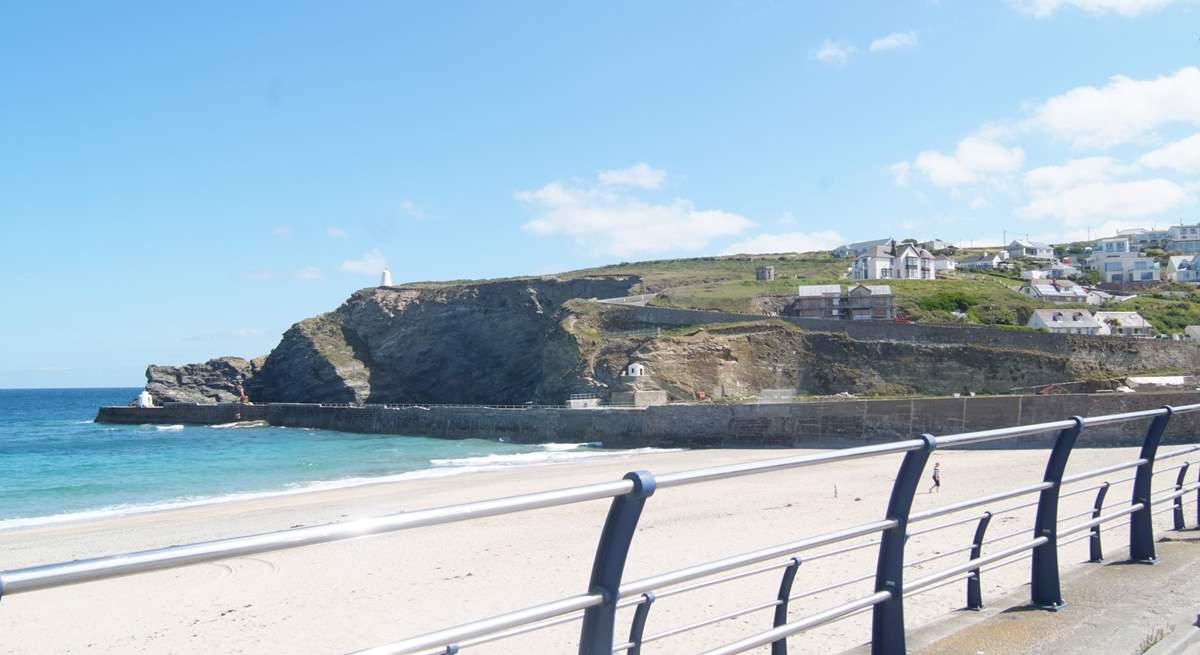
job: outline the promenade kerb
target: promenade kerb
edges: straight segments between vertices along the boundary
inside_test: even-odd
[[[642,645],[753,612],[775,608],[771,623],[762,631],[707,651],[704,655],[730,655],[770,644],[774,655],[786,655],[788,636],[868,610],[873,612],[871,641],[873,655],[905,654],[904,600],[908,596],[958,581],[968,580],[968,607],[981,608],[978,583],[983,571],[1021,561],[1026,552],[1032,557],[1031,606],[1055,610],[1065,606],[1059,583],[1057,546],[1088,538],[1096,561],[1101,532],[1128,525],[1131,562],[1155,562],[1152,515],[1167,511],[1175,512],[1175,528],[1182,528],[1182,497],[1200,487],[1200,482],[1184,483],[1188,462],[1157,472],[1180,471],[1172,490],[1156,495],[1150,491],[1156,462],[1200,451],[1196,444],[1158,455],[1158,445],[1172,417],[1200,410],[1200,404],[1090,417],[1075,417],[1051,422],[900,441],[658,475],[638,470],[619,480],[357,520],[4,571],[0,573],[0,597],[126,575],[372,535],[604,499],[612,502],[598,542],[589,588],[577,594],[364,650],[360,654],[445,654],[554,625],[580,620],[579,654],[639,653]],[[886,510],[878,520],[631,581],[621,580],[625,562],[644,505],[674,487],[892,454],[904,455]],[[928,458],[935,449],[1046,434],[1057,435],[1041,482],[916,512],[909,511]],[[654,600],[774,570],[781,574],[777,600],[687,625],[645,635]],[[1088,427],[1139,421],[1148,423],[1138,459],[1063,477],[1067,460],[1075,444],[1086,444]],[[791,583],[797,569],[829,556],[873,546],[877,549],[877,569],[820,589],[791,594]],[[978,521],[973,543],[915,562],[904,562],[906,537]],[[787,601],[875,578],[874,593],[789,622]],[[1024,542],[984,554],[983,547],[1020,533],[984,539],[991,516],[1037,506],[1037,517]],[[910,581],[904,579],[904,569],[955,554],[970,552],[966,561]],[[1070,517],[1056,515],[1060,497],[1097,491],[1094,510]],[[1110,485],[1133,480],[1133,495],[1127,503],[1105,511],[1103,504]],[[983,513],[915,530],[910,526],[939,516],[987,506]],[[626,640],[618,640],[617,609],[639,605]],[[1064,492],[1063,486],[1129,470],[1134,475]],[[1036,494],[1036,501],[993,509],[993,503]],[[817,549],[876,534],[879,539],[812,553]],[[1063,526],[1060,522],[1083,517],[1087,521]]]

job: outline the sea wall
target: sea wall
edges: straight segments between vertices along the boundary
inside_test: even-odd
[[[160,408],[105,407],[99,410],[97,422],[219,424],[242,420],[264,420],[273,425],[366,433],[417,435],[446,438],[499,438],[523,443],[601,441],[607,447],[753,448],[758,447],[843,447],[890,441],[924,433],[945,434],[1051,421],[1076,416],[1093,416],[1200,402],[1199,393],[1173,393],[1030,395],[899,400],[856,400],[766,404],[680,404],[639,408],[566,409],[557,407],[503,408],[451,406],[397,407],[374,405],[360,407],[307,404],[242,405],[235,403],[211,405],[172,403]],[[1147,424],[1146,420],[1087,429],[1079,444],[1087,446],[1139,446]],[[1200,432],[1199,412],[1180,415],[1169,423],[1167,442],[1192,441]],[[1035,447],[1049,444],[1053,434],[984,444],[979,447]]]

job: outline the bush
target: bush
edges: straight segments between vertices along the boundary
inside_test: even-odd
[[[926,311],[967,312],[980,302],[974,295],[959,291],[940,291],[918,300],[918,306]]]

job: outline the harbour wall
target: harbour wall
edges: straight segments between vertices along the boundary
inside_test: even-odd
[[[217,424],[257,420],[277,426],[313,428],[350,432],[457,438],[505,439],[517,443],[572,442],[601,442],[607,447],[757,448],[762,447],[844,447],[892,441],[926,433],[938,435],[1060,420],[1074,416],[1094,416],[1200,402],[1200,392],[1172,393],[1024,395],[896,400],[849,400],[764,404],[681,404],[635,408],[572,409],[557,407],[500,408],[463,406],[348,406],[285,403],[264,405],[171,403],[157,408],[105,407],[99,410],[97,422]],[[1139,446],[1149,421],[1133,421],[1086,429],[1079,443],[1083,446]],[[1200,432],[1199,411],[1171,419],[1166,442],[1192,442]],[[981,444],[975,447],[1041,447],[1050,444],[1054,435],[1050,434]]]

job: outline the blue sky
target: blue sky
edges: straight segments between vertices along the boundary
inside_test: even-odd
[[[1121,226],[1195,221],[1200,163],[1199,5],[1185,0],[947,0],[906,2],[352,3],[0,3],[0,276],[6,318],[0,322],[0,387],[140,385],[145,364],[198,362],[213,356],[265,354],[291,322],[333,308],[354,289],[373,284],[386,263],[397,281],[538,274],[618,261],[732,252],[807,249],[887,235],[992,243],[1021,233],[1054,240],[1109,233]]]

